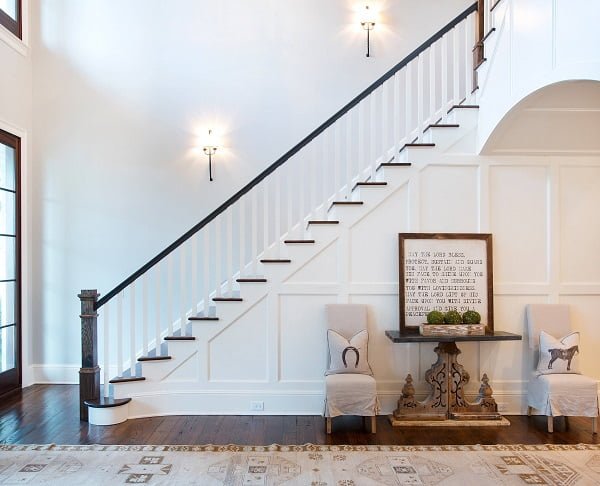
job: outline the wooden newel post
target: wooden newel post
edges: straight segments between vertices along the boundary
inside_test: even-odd
[[[88,408],[84,403],[85,400],[98,400],[100,397],[100,369],[98,365],[97,324],[97,319],[96,304],[100,293],[95,290],[82,290],[78,296],[81,302],[81,338],[82,366],[79,372],[80,400],[80,420],[88,421]]]

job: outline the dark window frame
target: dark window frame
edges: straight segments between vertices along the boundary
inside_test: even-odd
[[[15,249],[16,269],[15,278],[16,282],[15,293],[15,321],[14,325],[16,332],[16,346],[15,367],[0,374],[0,396],[21,388],[22,384],[22,316],[21,261],[21,199],[20,195],[21,181],[21,138],[9,132],[0,129],[0,143],[12,147],[15,151],[15,209],[16,217],[15,226],[16,234],[15,232],[16,244]]]
[[[22,0],[15,0],[16,4],[16,20],[11,17],[4,11],[0,9],[0,25],[4,26],[8,30],[17,37],[22,40]]]

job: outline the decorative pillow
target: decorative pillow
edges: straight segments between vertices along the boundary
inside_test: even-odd
[[[538,374],[567,373],[580,373],[579,368],[579,344],[580,336],[578,332],[574,332],[558,339],[543,331],[540,331],[540,355],[537,370]]]
[[[325,375],[348,373],[364,374],[373,375],[368,362],[368,330],[363,330],[354,335],[349,341],[337,332],[330,329],[328,332],[328,341],[330,360],[329,368]]]

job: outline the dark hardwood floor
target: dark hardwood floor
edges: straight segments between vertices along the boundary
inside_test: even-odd
[[[363,429],[361,417],[341,417],[333,420],[333,434],[326,436],[324,420],[321,416],[173,416],[130,420],[114,426],[92,426],[78,419],[78,387],[71,385],[35,385],[13,395],[0,399],[0,443],[42,444],[46,443],[69,444],[234,444],[268,445],[273,443],[284,444],[372,444],[393,445],[486,444],[514,443],[531,444],[555,443],[559,444],[598,443],[598,437],[591,434],[591,419],[570,418],[567,428],[564,419],[555,419],[555,433],[546,433],[546,417],[508,416],[511,427],[435,427],[393,428],[385,416],[379,416],[377,434],[370,434]]]

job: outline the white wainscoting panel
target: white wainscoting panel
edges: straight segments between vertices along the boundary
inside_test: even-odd
[[[474,165],[462,166],[458,165],[446,166],[431,165],[425,168],[421,175],[420,199],[421,231],[426,232],[478,232],[479,221],[478,200],[478,166]]]
[[[327,363],[327,347],[325,311],[325,304],[336,303],[337,295],[315,295],[281,295],[279,299],[280,309],[279,316],[273,316],[279,319],[279,381],[285,382],[294,381],[311,381],[322,382]]]
[[[409,231],[408,222],[409,201],[408,196],[408,187],[403,185],[381,204],[351,228],[351,245],[350,252],[351,272],[350,277],[352,282],[397,282],[398,274],[398,233]],[[373,255],[386,255],[386,258],[374,258]],[[378,191],[376,187],[364,191]]]
[[[489,173],[490,222],[493,228],[494,260],[494,275],[497,282],[548,282],[548,276],[548,208],[549,171],[547,166],[491,165]],[[514,264],[518,262],[527,262],[523,265]]]
[[[562,283],[575,283],[582,282],[600,284],[600,227],[598,213],[600,206],[600,167],[589,167],[566,164],[560,167],[560,216],[561,238],[560,244],[561,256],[560,277]]]
[[[209,343],[209,354],[210,358],[209,379],[214,382],[238,380],[245,381],[267,381],[267,358],[268,354],[267,341],[267,321],[268,317],[267,306],[267,300],[265,298],[231,325],[211,339]]]

